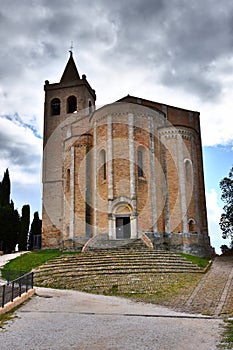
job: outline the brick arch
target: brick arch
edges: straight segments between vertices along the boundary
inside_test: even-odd
[[[128,198],[124,196],[120,196],[122,197],[119,197],[115,200],[113,201],[111,209],[112,214],[117,214],[117,210],[122,206],[123,207],[124,205],[126,209],[127,207],[129,211],[128,213],[133,213],[135,211],[134,208],[133,201]]]
[[[196,232],[196,223],[195,219],[191,218],[189,218],[188,222],[188,226],[189,232]]]

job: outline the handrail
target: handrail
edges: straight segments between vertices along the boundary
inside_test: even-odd
[[[29,289],[33,289],[34,276],[34,272],[31,272],[19,277],[14,280],[7,283],[2,286],[0,286],[0,306],[3,308],[9,301],[13,302],[14,299],[21,296],[23,293],[27,293]]]

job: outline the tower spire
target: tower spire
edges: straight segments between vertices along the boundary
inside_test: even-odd
[[[64,71],[60,81],[62,83],[66,82],[65,83],[77,80],[81,79],[80,78],[76,65],[73,58],[73,51],[70,49],[73,49],[73,45],[72,43],[69,51],[70,55],[70,56]]]

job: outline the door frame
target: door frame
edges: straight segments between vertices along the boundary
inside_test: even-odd
[[[117,216],[116,214],[115,221],[116,235],[116,239],[130,239],[131,237],[131,215],[129,214],[118,214]],[[118,228],[121,227],[122,227],[123,231],[122,233],[122,237],[118,237]],[[123,224],[122,226],[118,226],[117,223],[118,219],[123,219]],[[127,228],[129,231],[129,237],[125,237],[126,234],[127,236],[127,232],[125,230],[124,232],[124,227],[126,226],[129,225],[129,227]],[[124,219],[126,219],[127,217],[127,223],[128,224],[124,225]]]

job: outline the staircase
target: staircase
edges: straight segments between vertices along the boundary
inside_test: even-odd
[[[92,238],[87,242],[82,251],[89,252],[113,251],[130,250],[147,250],[149,249],[145,242],[141,238],[137,239],[121,239],[113,240],[109,239],[108,235],[99,235]],[[153,248],[153,246],[149,239],[147,238],[151,244]]]
[[[165,273],[199,273],[203,271],[202,269],[178,255],[167,251],[159,250],[150,250],[147,248],[141,248],[139,242],[135,242],[135,249],[116,249],[111,251],[102,249],[98,251],[76,254],[67,254],[55,259],[49,261],[35,270],[35,285],[42,286],[60,288],[71,288],[80,289],[80,284],[88,286],[90,285],[97,286],[103,284],[106,279],[111,279],[111,283],[120,278],[123,281],[129,275],[137,280],[137,276],[147,274],[153,277],[154,274]]]

